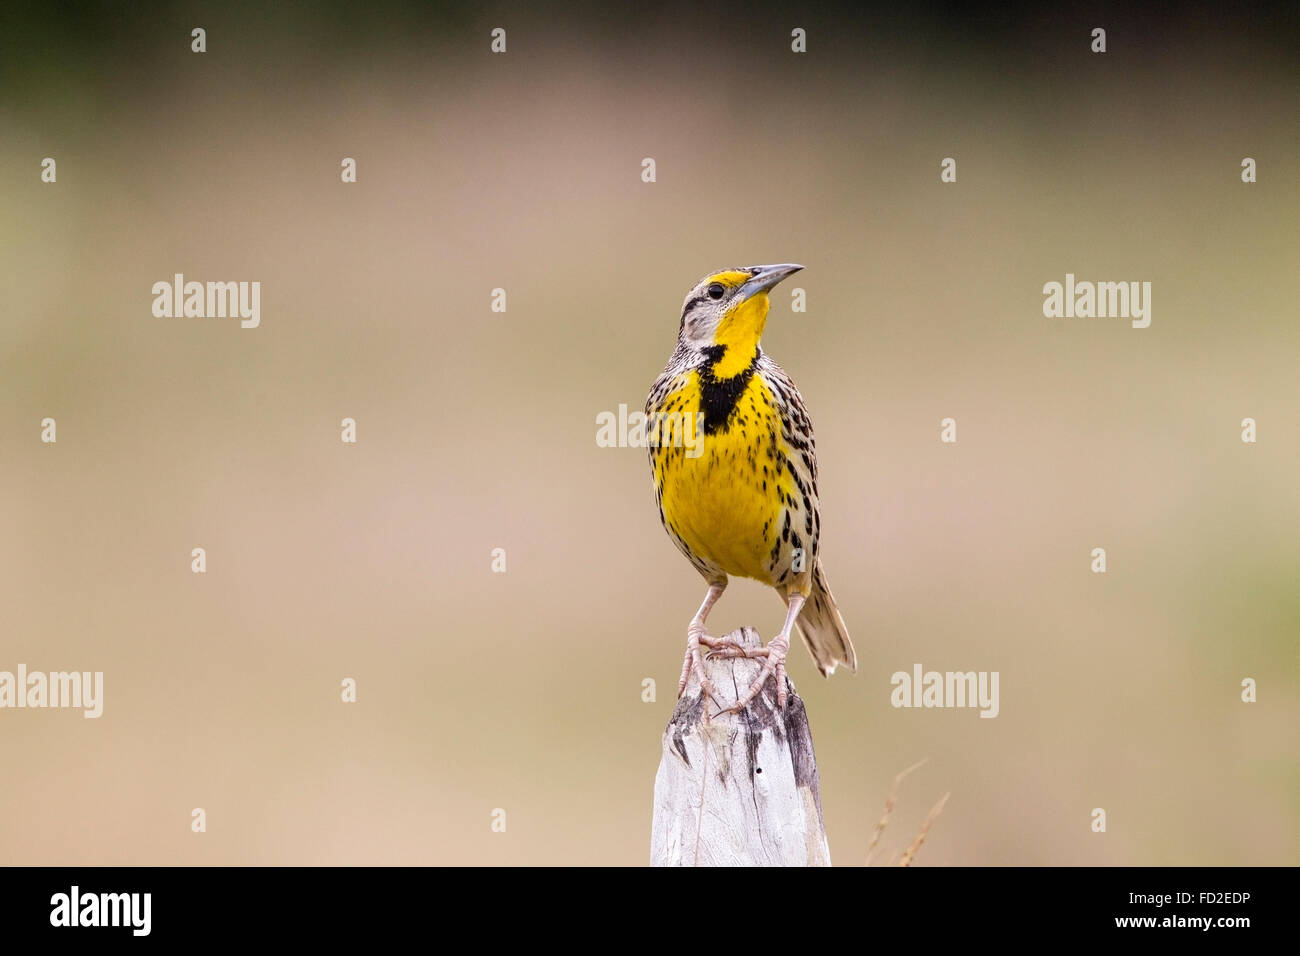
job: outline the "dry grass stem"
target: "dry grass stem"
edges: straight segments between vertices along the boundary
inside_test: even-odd
[[[951,794],[950,792],[945,794],[931,810],[914,840],[901,859],[899,865],[903,867],[910,866],[917,852],[923,843],[934,821],[942,811]]]
[[[867,850],[864,866],[870,866],[878,841],[887,824],[895,804],[898,790],[902,780],[908,775],[926,763],[929,758],[924,758],[902,772],[895,777],[887,796],[882,817],[877,823]]]

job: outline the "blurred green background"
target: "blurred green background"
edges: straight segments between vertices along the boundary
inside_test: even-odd
[[[953,793],[917,864],[1278,864],[1297,863],[1300,587],[1300,328],[1297,21],[1293,6],[1212,8],[882,15],[789,5],[676,8],[350,5],[103,5],[7,6],[0,24],[0,582],[0,669],[104,670],[106,712],[0,711],[0,862],[11,864],[643,864],[648,856],[652,780],[700,580],[659,527],[644,451],[596,446],[596,414],[641,402],[673,346],[683,294],[704,273],[732,265],[797,260],[809,311],[794,315],[779,288],[763,345],[798,381],[818,427],[824,562],[858,650],[861,670],[823,681],[798,647],[790,660],[816,736],[830,846],[837,864],[860,863],[893,775],[918,760],[882,842],[883,856],[907,844],[939,795]],[[1001,671],[1001,714],[891,708],[889,676],[920,661],[928,669]],[[1082,279],[1152,281],[1152,323],[1042,317],[1042,285],[1070,271]],[[152,284],[179,272],[194,280],[260,280],[262,323],[152,317]],[[770,638],[783,612],[765,588],[736,581],[710,619],[716,633],[750,622]],[[1108,53],[1088,52],[1092,27],[1108,29]],[[343,677],[358,679],[358,704],[338,702]],[[1107,548],[1109,573],[1089,572],[1091,548]],[[339,442],[341,418],[357,419],[358,445]],[[207,548],[208,574],[190,573],[191,548]],[[958,444],[939,443],[942,418],[958,420]],[[358,160],[357,184],[339,183],[342,157]],[[58,419],[58,444],[39,442],[43,417]],[[942,158],[957,159],[958,183],[939,183]],[[1244,156],[1258,160],[1259,183],[1239,181]],[[808,53],[789,52],[793,27],[808,30]],[[1108,810],[1108,833],[1090,832],[1091,808]],[[488,52],[495,26],[507,29],[508,53]],[[207,810],[207,834],[190,833],[191,808]],[[1259,702],[1240,702],[1242,678],[1258,680]],[[39,182],[44,156],[57,159],[57,184]],[[1258,420],[1258,444],[1240,442],[1245,416]],[[190,53],[192,27],[207,30],[207,53]],[[507,289],[508,312],[489,311],[495,287]],[[490,573],[496,547],[507,549],[508,573]],[[640,181],[645,156],[656,158],[658,182]],[[490,831],[492,809],[507,810],[507,832]],[[657,702],[641,702],[643,678],[658,681]]]

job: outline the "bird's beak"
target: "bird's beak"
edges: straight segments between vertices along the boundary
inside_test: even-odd
[[[743,301],[761,292],[769,291],[784,279],[802,269],[803,265],[786,263],[773,265],[761,266],[756,274],[740,286],[735,301]]]

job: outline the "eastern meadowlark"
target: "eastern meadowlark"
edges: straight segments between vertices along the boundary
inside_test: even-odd
[[[803,266],[781,264],[730,269],[704,277],[685,297],[676,349],[651,389],[646,404],[651,466],[661,520],[674,542],[709,584],[705,599],[688,626],[686,653],[678,690],[680,696],[694,667],[704,693],[714,697],[714,689],[703,670],[701,646],[714,656],[766,658],[758,678],[730,710],[740,711],[760,692],[768,677],[775,678],[778,707],[786,704],[785,662],[795,625],[820,670],[827,677],[841,663],[856,671],[856,653],[825,578],[818,550],[820,526],[813,430],[801,396],[791,379],[759,346],[769,309],[769,290]],[[747,650],[705,632],[706,617],[727,586],[729,575],[749,577],[774,587],[788,607],[783,628],[765,647]],[[672,421],[673,430],[662,424],[655,441],[655,422]]]

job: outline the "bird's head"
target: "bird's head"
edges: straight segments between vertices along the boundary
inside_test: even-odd
[[[779,282],[803,268],[796,264],[778,264],[729,269],[706,276],[685,297],[678,341],[694,350],[711,355],[716,366],[722,366],[720,377],[729,377],[726,373],[733,364],[737,374],[749,365],[764,329],[770,303],[768,293]]]

